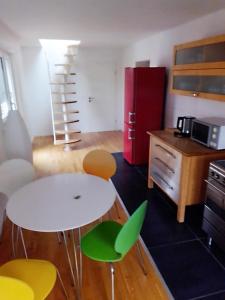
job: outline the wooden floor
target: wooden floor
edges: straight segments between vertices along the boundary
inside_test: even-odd
[[[67,152],[63,152],[63,146],[52,146],[52,137],[45,137],[35,138],[33,145],[33,153],[34,163],[38,177],[64,172],[83,172],[82,167],[82,161],[86,153],[93,149],[99,148],[107,150],[111,152],[118,152],[122,150],[122,132],[107,132],[82,134],[82,142],[76,145],[73,151]],[[146,267],[148,271],[148,276],[144,275],[138,261],[136,254],[136,248],[133,248],[128,254],[123,261],[115,264],[115,300],[164,300],[169,299],[166,290],[160,280],[158,275],[155,271],[147,256],[144,256]],[[47,259],[53,262],[59,269],[62,275],[70,300],[75,299],[74,289],[71,285],[70,275],[63,244],[59,245],[57,239],[56,234],[31,232],[24,230],[25,239],[29,257]],[[107,264],[95,262],[83,257],[83,277],[82,300],[104,300],[111,299],[110,279],[110,273]],[[1,264],[12,258],[11,252],[10,235],[10,224],[8,220],[4,229],[3,240],[0,246],[0,262]],[[58,281],[48,300],[58,300],[65,299]],[[118,222],[125,222],[126,216],[120,205],[120,212],[121,218]],[[18,249],[18,257],[23,256],[21,244],[19,242]],[[111,215],[116,219],[117,215],[114,209]],[[84,228],[82,232],[88,229]]]

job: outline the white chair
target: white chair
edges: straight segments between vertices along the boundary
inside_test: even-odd
[[[7,199],[15,192],[22,187],[28,183],[34,180],[35,176],[35,172],[32,163],[32,145],[30,137],[24,121],[21,116],[18,110],[11,110],[8,115],[7,120],[3,123],[0,119],[0,189],[0,238],[4,221],[5,211]],[[12,226],[12,231],[13,233],[14,226]],[[22,238],[22,232],[20,229],[21,236]]]
[[[9,114],[3,127],[4,143],[6,155],[8,159],[15,159],[20,158],[31,162],[31,164],[33,160],[32,155],[32,145],[30,137],[27,128],[23,119],[20,114],[17,110],[10,110]]]
[[[1,238],[2,229],[4,221],[5,211],[7,201],[12,194],[25,185],[34,180],[35,176],[35,171],[33,165],[29,162],[25,160],[21,159],[12,159],[3,162],[0,166],[0,236]],[[14,230],[14,226],[12,226],[12,234],[13,252],[15,255],[14,238],[13,232]],[[25,255],[26,254],[26,250],[24,246]],[[21,238],[22,236],[22,230],[21,232]]]
[[[29,162],[23,159],[11,159],[5,161],[1,164],[0,165],[0,192],[3,193],[9,197],[16,191],[23,186],[30,182],[34,180],[35,176],[35,171],[33,165]]]

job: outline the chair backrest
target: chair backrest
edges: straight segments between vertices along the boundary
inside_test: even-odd
[[[33,162],[32,145],[31,138],[30,138],[28,130],[24,121],[18,110],[10,110],[7,118],[5,123],[4,124],[4,132],[3,130],[4,138],[4,142],[6,154],[8,159],[15,159],[20,158],[28,161]]]
[[[125,256],[137,240],[139,236],[144,220],[147,208],[148,202],[146,199],[136,210],[130,217],[127,221],[123,226],[118,235],[115,242],[115,250],[123,256]]]
[[[31,287],[24,282],[20,280],[14,278],[2,276],[0,276],[0,299],[9,300],[34,300],[34,293]]]
[[[93,175],[98,176],[106,180],[108,180],[115,174],[116,170],[116,162],[112,154],[104,150],[99,149],[95,149],[97,150],[90,151],[85,157],[83,161],[83,168],[86,173]]]

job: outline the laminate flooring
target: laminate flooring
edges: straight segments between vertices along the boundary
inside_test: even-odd
[[[33,159],[35,168],[37,173],[37,177],[41,177],[59,173],[76,172],[83,172],[82,165],[83,158],[90,150],[98,148],[104,149],[110,152],[118,152],[122,151],[122,132],[112,132],[90,133],[81,134],[82,141],[74,146],[73,151],[63,152],[63,146],[53,146],[52,141],[52,137],[43,137],[35,138],[33,144]],[[156,269],[142,249],[144,255],[145,265],[148,272],[147,276],[144,275],[138,261],[135,249],[134,247],[122,261],[115,265],[116,274],[115,285],[115,300],[164,300],[169,299],[169,294]],[[47,259],[53,262],[59,269],[69,295],[69,300],[76,299],[74,289],[71,285],[70,273],[63,244],[58,244],[56,233],[41,233],[24,230],[24,234],[29,258],[34,258]],[[110,274],[107,264],[95,262],[85,257],[83,259],[83,273],[82,300],[106,300],[111,299]],[[0,264],[12,259],[10,233],[10,223],[7,219],[4,229],[2,242],[0,245]],[[58,300],[65,299],[58,281],[53,290],[47,299],[52,300]],[[120,213],[120,217],[117,221],[123,223],[127,217],[122,207],[118,202]],[[17,257],[23,257],[21,242],[19,241],[17,253]],[[115,209],[112,209],[111,215],[116,219],[117,215]],[[81,229],[83,233],[94,224]],[[106,215],[104,219],[109,218]]]

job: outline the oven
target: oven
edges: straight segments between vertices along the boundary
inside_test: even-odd
[[[206,180],[207,186],[206,196],[204,208],[202,227],[204,231],[208,234],[209,238],[209,245],[213,239],[217,245],[218,244],[225,251],[225,161],[216,161],[211,163],[210,163],[208,179]]]

